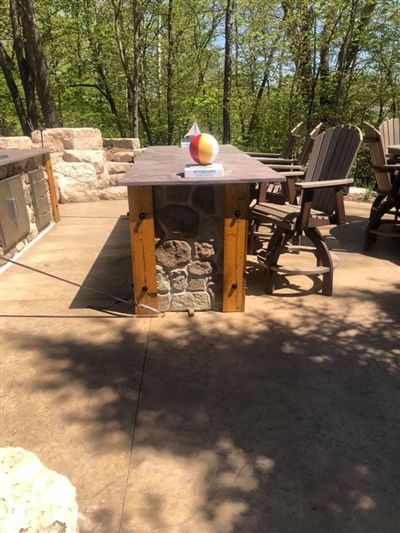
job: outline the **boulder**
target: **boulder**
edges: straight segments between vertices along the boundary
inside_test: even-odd
[[[102,150],[103,146],[103,140],[100,130],[95,128],[50,128],[42,131],[38,130],[32,131],[32,141],[41,145],[42,141],[42,133],[43,135],[43,146],[50,149],[52,151],[58,152],[66,150]]]
[[[64,152],[51,152],[50,155],[51,164],[53,165],[63,161],[63,158]]]
[[[67,162],[84,162],[92,164],[95,168],[98,173],[102,173],[104,169],[105,155],[104,150],[66,150],[63,156],[63,160]]]
[[[32,149],[33,147],[31,138],[26,136],[21,136],[19,137],[0,137],[0,149],[6,150],[7,149]]]
[[[105,165],[106,168],[110,174],[120,174],[125,173],[132,167],[132,163],[122,162],[107,161]]]
[[[119,148],[133,150],[140,149],[140,142],[138,138],[110,138],[108,139],[103,139],[103,144],[104,148]]]
[[[125,176],[125,173],[120,173],[122,174],[113,174],[109,175],[110,181],[110,185],[115,186],[119,185],[119,179]]]
[[[123,199],[127,198],[127,189],[123,187],[107,187],[109,188],[105,188],[98,191],[98,199],[101,200],[116,200]]]
[[[1,463],[0,476],[1,505],[0,522],[0,530],[9,533],[78,533],[78,508],[76,500],[76,490],[66,477],[45,467],[36,455],[19,447],[0,448],[0,459]]]
[[[111,155],[110,160],[110,161],[119,162],[124,162],[133,163],[134,161],[134,152],[132,151],[121,151],[119,152],[115,152]]]
[[[66,203],[83,202],[96,201],[98,198],[98,192],[97,175],[94,166],[88,163],[73,163],[61,162],[53,166],[53,173],[58,185],[60,193],[60,203]]]

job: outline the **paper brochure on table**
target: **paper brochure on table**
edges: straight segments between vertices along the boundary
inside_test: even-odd
[[[221,163],[212,163],[211,164],[205,165],[193,164],[189,164],[185,165],[184,177],[191,178],[224,177],[224,169]]]

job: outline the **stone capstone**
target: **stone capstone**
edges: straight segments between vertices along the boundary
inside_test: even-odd
[[[175,268],[182,265],[189,263],[191,259],[191,249],[190,244],[184,241],[178,240],[168,240],[159,244],[156,249],[156,259],[159,264],[168,268]]]
[[[11,137],[6,137],[0,136],[0,149],[4,150],[9,149],[32,149],[32,140],[29,136]]]
[[[43,135],[43,144],[44,148],[48,148],[52,151],[59,152],[66,150],[102,150],[103,146],[103,140],[100,130],[95,128],[52,128],[41,131],[36,129],[31,135],[33,143],[42,145],[42,137],[41,132]]]
[[[191,207],[169,204],[158,211],[157,215],[159,224],[163,227],[166,234],[171,236],[171,234],[188,238],[194,238],[198,235],[199,220],[199,216]]]
[[[0,448],[0,459],[1,463],[0,476],[0,503],[1,507],[0,518],[0,530],[9,533],[78,533],[78,508],[76,500],[76,490],[66,477],[46,468],[41,462],[36,455],[19,447]]]
[[[103,140],[103,144],[104,148],[119,148],[133,150],[140,149],[140,142],[138,138],[108,138]]]

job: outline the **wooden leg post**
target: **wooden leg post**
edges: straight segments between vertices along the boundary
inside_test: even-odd
[[[243,312],[245,309],[245,278],[247,251],[248,225],[250,190],[249,184],[229,184],[225,186],[224,235],[224,256],[223,279],[223,287],[222,310],[225,312]]]
[[[143,304],[151,307],[157,309],[156,263],[155,252],[155,237],[152,186],[128,187],[129,219],[132,262],[134,293],[134,302]],[[139,307],[135,307],[135,314],[140,315],[153,315],[150,311]]]
[[[50,199],[52,208],[53,218],[54,222],[58,223],[60,221],[60,217],[58,205],[57,194],[53,172],[51,163],[50,154],[44,154],[45,163],[45,167],[48,178],[48,183],[50,195]]]

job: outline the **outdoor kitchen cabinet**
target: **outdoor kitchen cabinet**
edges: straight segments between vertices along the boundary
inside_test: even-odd
[[[31,188],[31,194],[38,231],[40,231],[50,223],[52,219],[52,215],[47,183],[47,175],[43,169],[40,168],[29,172],[29,180]]]
[[[28,234],[30,226],[23,190],[21,175],[16,175],[7,179],[0,181],[0,239],[3,250],[6,251],[11,248],[14,244],[21,240]]]

